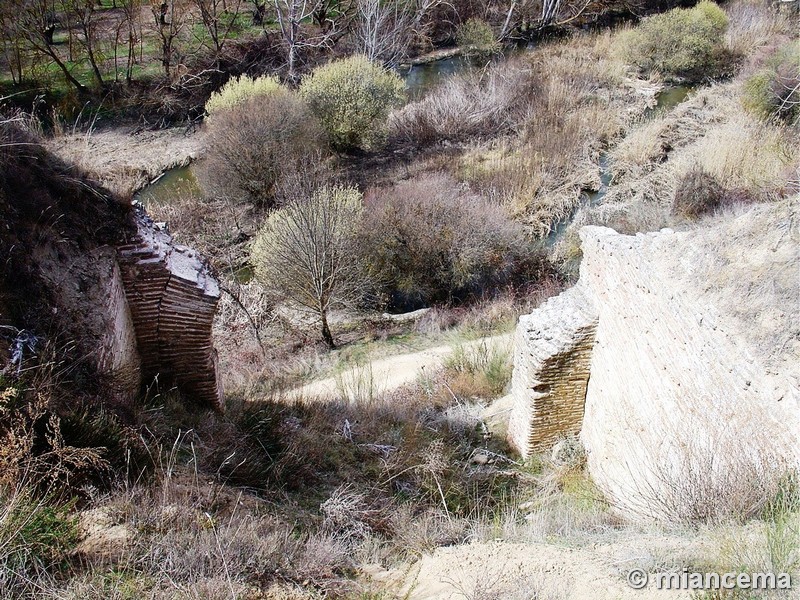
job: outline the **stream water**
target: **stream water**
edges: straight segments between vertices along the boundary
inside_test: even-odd
[[[479,69],[485,67],[488,62],[486,58],[462,55],[458,55],[432,62],[416,65],[400,70],[400,74],[405,80],[409,100],[418,100],[448,77],[454,75]]]
[[[134,200],[138,200],[146,207],[158,206],[168,204],[175,198],[179,196],[202,196],[203,192],[191,166],[176,167],[168,170],[134,195]]]
[[[582,199],[566,217],[554,224],[544,242],[546,247],[551,247],[559,241],[574,218],[578,210],[583,207],[591,207],[599,205],[607,193],[612,181],[612,175],[610,167],[610,159],[606,153],[602,152],[599,157],[598,164],[600,175],[600,187],[595,191],[587,191],[582,194]],[[685,100],[695,88],[694,86],[675,86],[665,88],[657,95],[655,105],[644,112],[642,119],[646,121],[670,110]]]

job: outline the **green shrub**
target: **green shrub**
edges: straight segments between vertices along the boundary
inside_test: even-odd
[[[689,9],[678,8],[646,19],[637,28],[625,32],[617,38],[617,45],[624,59],[645,72],[657,71],[664,75],[697,80],[718,74],[724,65],[724,34],[728,25],[727,15],[715,4],[706,0]]]
[[[500,48],[499,44],[496,40],[491,26],[483,20],[478,18],[471,18],[459,26],[456,36],[458,45],[466,50],[469,54],[492,54],[497,52]]]
[[[795,42],[783,47],[769,63],[766,67],[748,79],[745,84],[743,102],[746,109],[765,119],[776,118],[786,123],[795,124],[800,123],[800,42]]]
[[[0,569],[8,568],[14,570],[23,571],[40,568],[51,569],[57,566],[65,559],[68,552],[74,548],[78,540],[77,520],[69,514],[74,503],[51,505],[36,499],[24,492],[7,496],[0,495]]]
[[[287,176],[306,163],[319,161],[324,142],[324,133],[305,102],[294,93],[280,93],[246,100],[216,115],[208,124],[206,157],[197,173],[206,192],[236,202],[247,202],[261,206],[269,206],[274,203],[278,187]]]
[[[673,212],[693,219],[714,211],[720,204],[726,192],[713,176],[699,169],[693,169],[681,178],[676,189],[673,206]]]
[[[266,76],[255,78],[244,75],[235,79],[230,79],[219,91],[212,93],[205,106],[206,112],[210,118],[224,110],[230,109],[251,99],[282,93],[288,93],[288,89],[283,86],[276,77]]]
[[[355,56],[327,64],[315,70],[302,81],[300,94],[309,104],[313,113],[317,116],[328,135],[331,146],[336,150],[347,151],[358,149],[372,150],[381,145],[386,135],[386,122],[390,110],[401,104],[404,98],[404,84],[398,75],[385,69],[362,56]]]

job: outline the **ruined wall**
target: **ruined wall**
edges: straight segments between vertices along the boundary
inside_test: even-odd
[[[142,377],[147,385],[157,377],[162,386],[177,386],[191,402],[223,409],[223,397],[211,331],[220,291],[206,264],[194,250],[173,243],[169,234],[141,213],[137,215],[138,233],[131,243],[118,248],[122,277],[136,335],[139,353],[142,358]]]
[[[222,409],[222,396],[210,330],[220,292],[204,261],[192,250],[174,244],[168,233],[155,226],[142,210],[100,188],[83,173],[49,153],[34,136],[9,122],[0,123],[0,255],[0,344],[3,362],[0,368],[20,368],[19,352],[5,352],[6,347],[24,348],[25,360],[38,356],[47,360],[51,352],[75,374],[81,373],[79,391],[124,406],[138,395],[142,382],[149,384],[156,377],[166,385],[176,385],[189,402]]]
[[[512,385],[513,405],[509,422],[509,438],[523,457],[527,458],[531,453],[551,446],[563,435],[579,433],[582,425],[591,354],[594,343],[597,317],[593,303],[580,285],[548,301],[534,313],[521,317],[515,335],[515,352]]]
[[[513,388],[515,402],[510,429],[511,442],[524,454],[539,440],[538,427],[552,440],[552,428],[541,424],[565,421],[564,433],[574,430],[572,412],[564,417],[536,413],[564,411],[558,402],[543,405],[532,384],[546,378],[551,359],[541,360],[543,348],[554,346],[553,356],[585,347],[583,330],[563,323],[586,322],[586,305],[592,306],[596,322],[581,436],[592,477],[606,495],[621,509],[633,515],[660,516],[671,497],[681,497],[680,509],[702,491],[710,496],[702,501],[710,504],[731,493],[737,481],[756,489],[774,474],[800,466],[800,254],[796,208],[792,203],[761,207],[708,228],[685,232],[665,231],[629,237],[606,228],[586,227],[581,232],[583,255],[579,285],[520,322]],[[529,436],[524,427],[513,419],[530,421]]]

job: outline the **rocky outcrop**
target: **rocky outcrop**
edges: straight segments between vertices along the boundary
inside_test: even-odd
[[[756,209],[704,229],[623,236],[607,228],[587,227],[581,231],[584,257],[578,285],[519,321],[513,386],[514,405],[509,426],[510,441],[524,455],[578,429],[586,450],[589,469],[596,483],[619,508],[631,514],[655,516],[690,505],[702,492],[706,511],[743,481],[754,489],[800,465],[800,246],[798,240],[796,205],[785,203]]]

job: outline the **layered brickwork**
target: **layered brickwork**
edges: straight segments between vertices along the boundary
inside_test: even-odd
[[[512,387],[514,401],[509,423],[509,440],[524,458],[533,452],[550,446],[562,436],[579,433],[582,423],[592,349],[594,344],[597,315],[592,303],[579,286],[548,301],[533,314],[521,317],[515,336],[515,360]]]
[[[191,249],[174,244],[167,232],[157,227],[145,215],[138,215],[138,233],[133,242],[118,249],[123,281],[136,334],[138,349],[142,359],[142,375],[146,383],[158,378],[160,384],[168,386],[176,385],[190,401],[219,409],[223,409],[223,397],[216,365],[216,355],[213,347],[211,330],[219,296],[219,288],[202,259]]]

